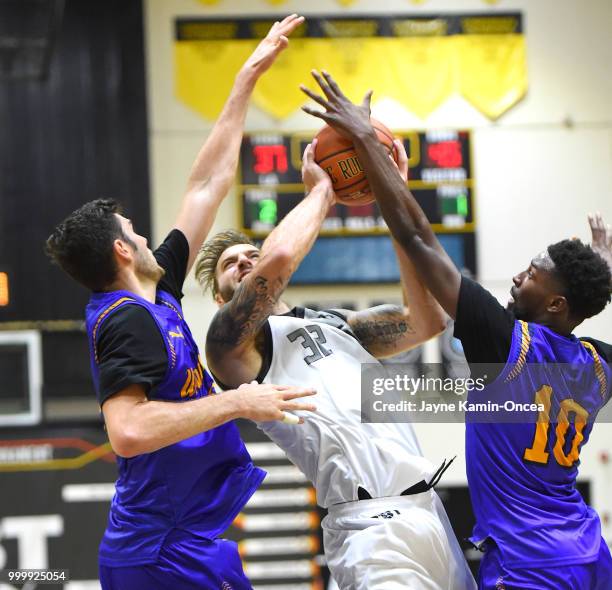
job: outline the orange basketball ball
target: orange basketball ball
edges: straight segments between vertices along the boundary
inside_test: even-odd
[[[367,178],[360,163],[351,140],[344,137],[327,124],[316,135],[317,142],[314,154],[315,161],[328,173],[332,180],[333,187],[339,201],[343,204],[352,206],[369,204],[374,201],[374,196],[370,190]],[[391,131],[379,121],[371,119],[372,124],[380,141],[388,150],[396,162],[398,158],[397,149],[393,143],[394,137]]]

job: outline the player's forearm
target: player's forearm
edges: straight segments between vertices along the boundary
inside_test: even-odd
[[[237,76],[234,86],[222,112],[196,158],[187,183],[187,188],[175,226],[183,232],[189,242],[190,252],[187,270],[191,268],[201,245],[210,231],[220,204],[230,191],[235,178],[245,119],[249,101],[256,79],[252,73],[241,71]]]
[[[445,329],[447,317],[440,306],[418,280],[416,270],[408,257],[398,245],[394,242],[398,257],[402,282],[402,289],[404,297],[404,305],[383,305],[361,311],[348,316],[350,325],[363,346],[375,357],[382,358],[393,356],[417,346],[437,335]]]
[[[414,265],[422,282],[444,309],[451,317],[455,315],[461,277],[453,262],[443,249],[432,229],[423,211],[397,172],[394,165],[373,131],[353,137],[355,148],[366,173],[371,188],[376,195],[381,212],[393,237],[410,258]]]
[[[301,201],[299,205],[290,211],[268,237],[263,244],[261,252],[263,261],[267,255],[281,249],[286,252],[289,263],[289,273],[292,274],[312,247],[319,233],[324,220],[330,208],[334,202],[334,196],[329,184],[323,183],[314,186],[310,193]]]
[[[238,417],[240,412],[233,397],[227,392],[221,395],[212,395],[196,400],[178,403],[145,400],[130,407],[125,414],[118,432],[109,431],[109,437],[114,451],[119,455],[127,458],[142,454],[153,452],[219,426]]]
[[[315,186],[302,202],[289,213],[265,240],[261,250],[261,258],[254,271],[248,275],[238,287],[230,302],[223,306],[215,315],[210,325],[206,340],[207,359],[216,367],[222,367],[229,353],[250,344],[276,306],[294,271],[310,249],[318,234],[327,212],[333,201],[333,193],[328,183],[322,183]]]
[[[396,167],[390,160],[387,153],[373,131],[353,137],[354,146],[366,173],[370,187],[376,196],[378,204],[393,237],[405,247],[417,236],[429,245],[434,246],[437,240],[424,213],[407,187],[404,181],[397,173]]]
[[[448,317],[436,300],[421,282],[414,264],[394,239],[393,244],[399,265],[404,305],[408,308],[412,326],[418,336],[423,342],[432,338],[444,331]]]

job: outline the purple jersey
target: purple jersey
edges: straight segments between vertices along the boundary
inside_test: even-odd
[[[522,413],[519,420],[508,413],[505,419],[499,416],[493,422],[491,413],[467,413],[466,418],[466,452],[468,480],[476,521],[472,539],[476,544],[488,538],[495,540],[507,567],[536,565],[540,567],[589,563],[598,558],[601,540],[600,523],[597,513],[585,503],[576,488],[580,449],[588,440],[597,413],[610,398],[612,377],[610,368],[590,343],[582,342],[573,336],[564,337],[540,325],[516,320],[508,362],[496,381],[481,391],[470,391],[468,403],[533,404],[537,409]]]
[[[177,530],[205,539],[213,539],[224,532],[263,480],[265,473],[253,465],[235,424],[228,423],[156,451],[127,459],[117,457],[119,473],[106,531],[100,547],[100,563],[109,566],[137,565],[155,562],[162,543],[170,531]],[[127,290],[93,294],[86,309],[86,322],[90,347],[92,372],[96,391],[99,386],[96,343],[101,324],[113,313],[124,305],[139,305],[147,309],[155,321],[166,347],[168,365],[164,380],[147,392],[148,399],[174,403],[186,403],[215,393],[212,379],[202,365],[197,346],[183,317],[180,304],[168,293],[158,289],[156,303],[152,304]]]

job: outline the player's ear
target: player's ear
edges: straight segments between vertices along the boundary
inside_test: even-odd
[[[215,293],[214,298],[215,302],[217,303],[218,307],[221,307],[226,303],[219,293]]]
[[[128,262],[132,260],[133,254],[131,250],[126,242],[120,239],[115,239],[113,243],[113,251],[118,260]]]
[[[569,306],[567,300],[564,296],[560,295],[554,295],[548,303],[547,310],[550,313],[555,313],[557,314],[569,311]]]

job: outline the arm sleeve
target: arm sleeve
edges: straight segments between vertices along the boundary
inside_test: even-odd
[[[612,345],[589,337],[584,337],[579,340],[584,340],[590,342],[594,346],[598,353],[608,364],[612,364]]]
[[[101,406],[109,397],[130,385],[141,384],[147,393],[164,379],[168,364],[166,348],[156,323],[147,310],[139,305],[126,305],[115,312],[102,324],[97,343],[100,376],[99,381],[98,401]]]
[[[454,329],[454,336],[461,341],[467,361],[471,363],[506,363],[509,356],[515,319],[513,314],[502,306],[492,294],[477,283],[466,277],[462,277]]]
[[[183,233],[177,229],[173,229],[168,235],[162,244],[155,250],[154,255],[159,265],[165,270],[165,274],[158,285],[159,289],[169,292],[178,302],[183,298],[182,287],[186,277],[186,272],[189,255],[189,245]]]

